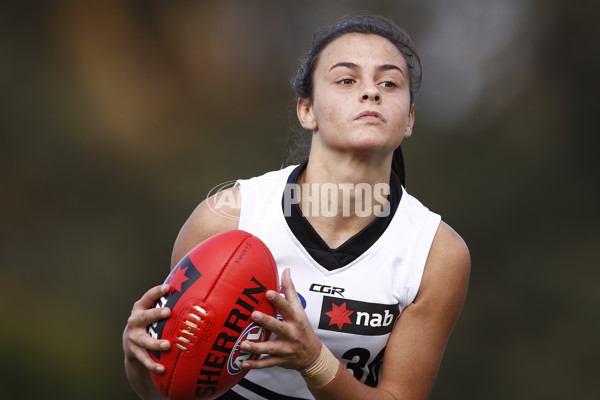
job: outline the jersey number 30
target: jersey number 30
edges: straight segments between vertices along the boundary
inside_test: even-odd
[[[341,357],[345,360],[349,360],[346,364],[346,368],[351,371],[356,379],[362,380],[364,369],[371,355],[367,349],[361,348],[354,348],[345,352]],[[365,380],[364,383],[369,386],[374,387],[378,384],[381,366],[385,349],[384,347],[380,352],[368,366],[368,375]]]

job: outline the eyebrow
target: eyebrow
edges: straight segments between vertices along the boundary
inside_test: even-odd
[[[336,68],[337,68],[360,69],[360,66],[354,63],[350,62],[340,62],[335,64],[328,70],[330,71]],[[377,67],[377,70],[380,71],[397,70],[404,75],[404,71],[399,67],[393,64],[385,64]]]

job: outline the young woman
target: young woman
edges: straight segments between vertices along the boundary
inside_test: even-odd
[[[243,367],[252,371],[222,399],[427,399],[432,389],[448,337],[458,317],[466,295],[470,266],[469,251],[461,238],[444,222],[405,191],[403,164],[399,144],[410,135],[415,121],[414,95],[420,85],[420,61],[407,34],[389,20],[376,16],[352,16],[319,34],[293,83],[298,96],[297,113],[301,125],[313,134],[307,162],[247,180],[200,203],[181,230],[173,250],[172,267],[201,240],[230,229],[246,229],[263,240],[271,250],[278,264],[284,295],[269,291],[267,297],[277,308],[283,320],[255,312],[251,318],[275,333],[276,339],[263,343],[243,343],[245,350],[266,355],[260,359],[244,361]],[[145,326],[169,315],[169,309],[153,308],[154,302],[169,289],[164,285],[151,288],[134,306],[123,335],[126,371],[133,388],[144,398],[161,398],[152,384],[148,370],[163,372],[164,367],[152,361],[146,350],[167,350],[169,342],[150,338]],[[221,201],[220,196],[234,197],[240,207]]]

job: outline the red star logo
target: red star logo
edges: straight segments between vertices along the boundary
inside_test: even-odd
[[[181,291],[181,287],[183,282],[187,281],[189,279],[185,274],[187,267],[181,269],[178,265],[177,270],[176,270],[172,273],[170,279],[169,278],[170,290],[169,295],[171,295],[172,294],[174,290]]]
[[[330,317],[329,325],[335,324],[339,327],[340,331],[345,323],[351,324],[349,317],[354,311],[346,309],[346,304],[345,302],[340,306],[335,305],[337,304],[332,304],[332,310],[325,314]]]

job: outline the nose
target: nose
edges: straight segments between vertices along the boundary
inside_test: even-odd
[[[373,101],[377,103],[380,102],[381,98],[378,87],[374,84],[370,84],[365,86],[361,94],[361,100],[364,102],[369,101]]]

